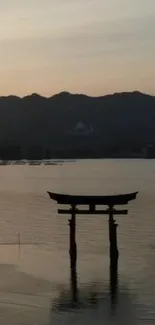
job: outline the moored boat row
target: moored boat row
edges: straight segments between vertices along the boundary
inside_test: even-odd
[[[25,165],[36,166],[44,165],[45,166],[51,166],[60,165],[64,162],[62,160],[61,162],[48,160],[47,161],[41,160],[18,160],[14,161],[10,160],[0,160],[0,166],[14,165],[21,166]]]

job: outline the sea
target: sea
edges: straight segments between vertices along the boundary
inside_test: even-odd
[[[151,159],[111,159],[89,160],[62,161],[56,162],[52,165],[24,165],[12,164],[0,166],[0,324],[7,325],[92,325],[96,324],[143,325],[155,324],[155,160]],[[77,215],[77,261],[76,280],[73,284],[70,272],[69,249],[69,228],[67,215],[57,215],[58,204],[49,198],[47,191],[66,194],[97,195],[120,194],[139,191],[137,199],[127,204],[128,215],[116,216],[119,254],[117,291],[114,302],[112,300],[109,267],[109,250],[108,215]]]

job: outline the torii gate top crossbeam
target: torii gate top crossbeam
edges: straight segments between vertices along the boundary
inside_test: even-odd
[[[49,195],[51,199],[55,200],[59,204],[75,206],[80,205],[87,205],[91,206],[102,205],[112,206],[110,207],[117,205],[124,205],[128,204],[128,202],[133,200],[136,199],[138,192],[133,192],[135,193],[117,195],[105,196],[92,196],[70,195],[60,194],[48,192]]]

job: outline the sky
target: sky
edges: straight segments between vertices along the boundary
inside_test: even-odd
[[[74,93],[84,93],[93,96],[103,95],[116,92],[137,90],[155,95],[155,0],[32,0],[0,0],[0,95],[6,95],[13,94],[21,96],[32,93],[38,93],[45,96],[49,96],[62,91],[68,91]]]

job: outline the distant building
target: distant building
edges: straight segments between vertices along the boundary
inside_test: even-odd
[[[94,131],[92,126],[89,126],[81,122],[78,122],[74,128],[70,133],[74,134],[75,135],[81,135],[79,136],[83,135],[86,136],[84,135],[89,135],[93,133]]]
[[[9,146],[1,147],[0,150],[0,159],[5,160],[21,160],[23,158],[22,155],[22,150],[20,146],[16,145],[11,145],[13,146]]]
[[[148,146],[144,148],[144,157],[147,158],[151,158],[149,159],[154,158],[155,158],[155,146],[151,144],[148,145]]]
[[[39,160],[44,158],[44,151],[42,147],[40,146],[32,146],[28,147],[26,151],[25,158],[31,160]]]

